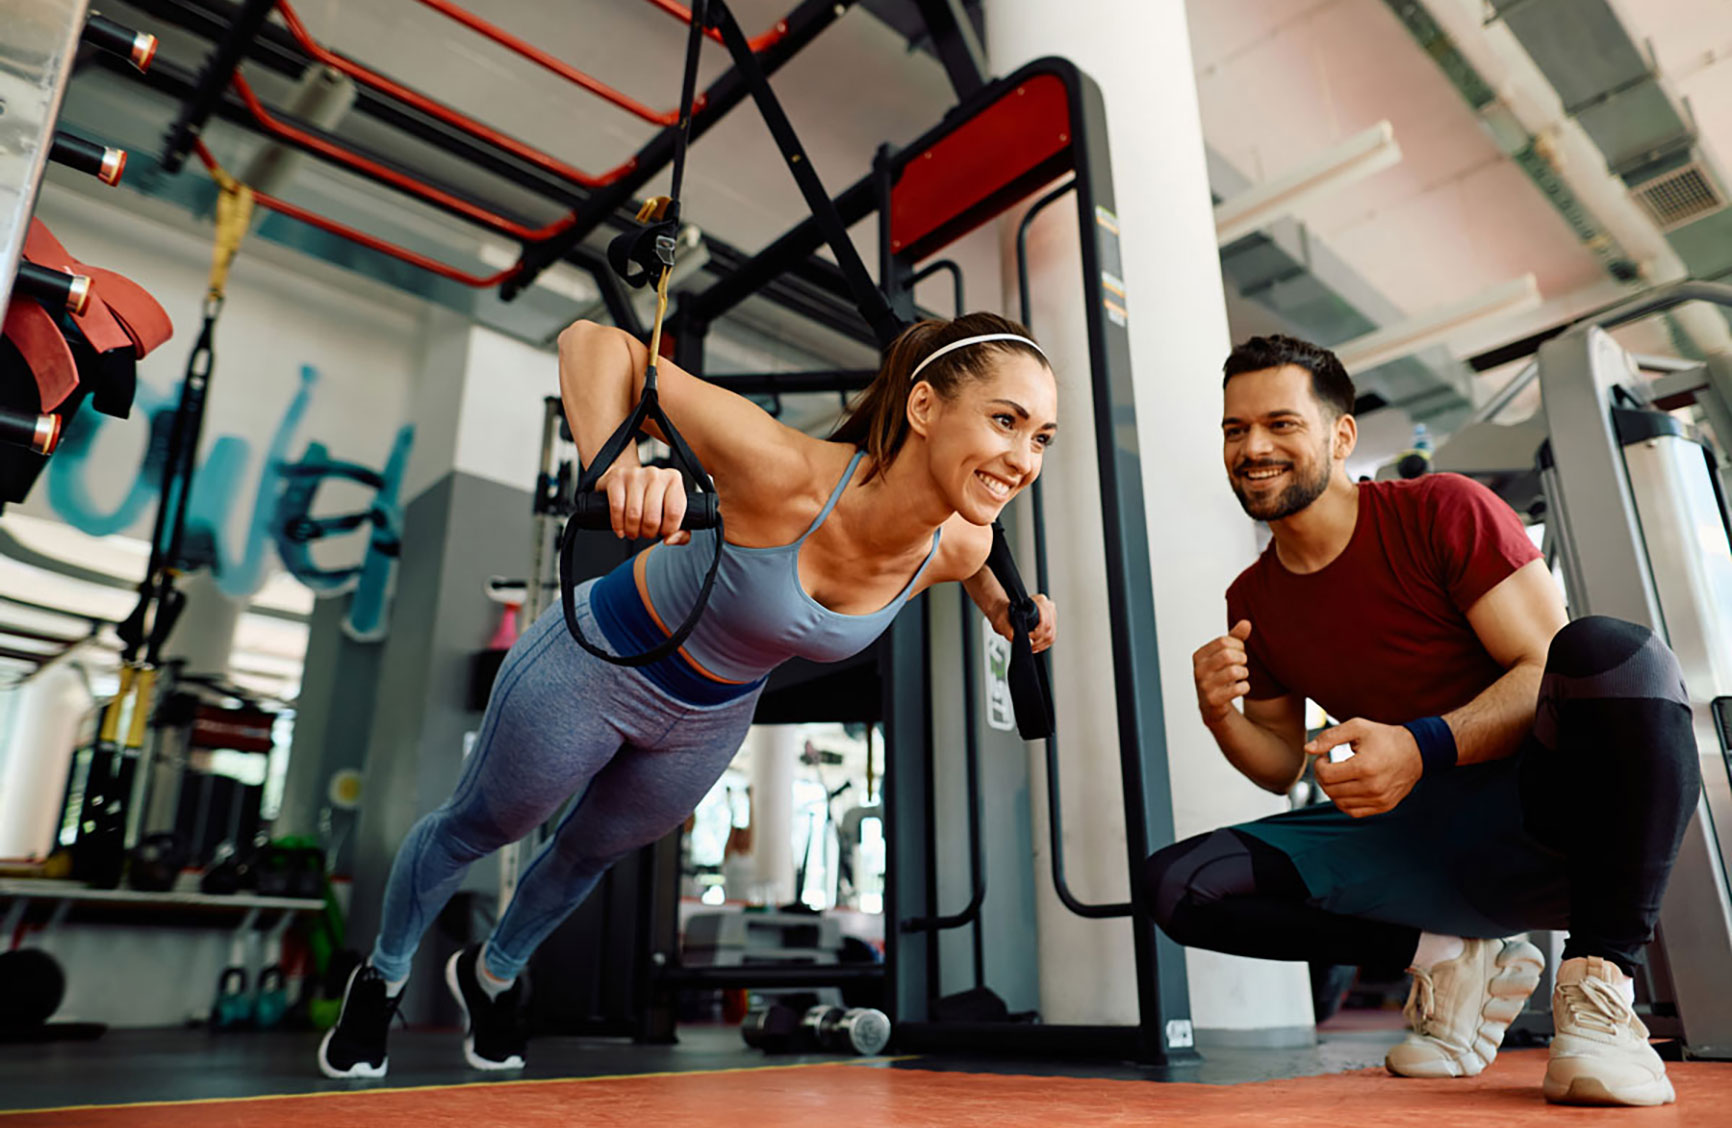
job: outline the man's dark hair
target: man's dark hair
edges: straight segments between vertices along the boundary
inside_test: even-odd
[[[1280,334],[1253,336],[1233,349],[1223,366],[1223,387],[1236,375],[1293,365],[1310,372],[1313,395],[1335,417],[1352,413],[1356,398],[1355,387],[1338,358],[1330,350],[1296,338]]]

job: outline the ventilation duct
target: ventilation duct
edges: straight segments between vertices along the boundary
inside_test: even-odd
[[[1732,212],[1727,211],[1724,180],[1703,152],[1687,110],[1676,104],[1649,55],[1634,41],[1608,0],[1492,0],[1492,14],[1508,28],[1559,94],[1567,114],[1595,141],[1612,171],[1622,178],[1639,204],[1653,217],[1693,278],[1712,278],[1732,270]]]

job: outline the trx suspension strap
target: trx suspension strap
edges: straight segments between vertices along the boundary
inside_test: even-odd
[[[673,654],[687,639],[706,607],[721,560],[724,533],[712,482],[695,454],[659,405],[657,394],[657,367],[680,220],[679,203],[696,87],[698,60],[706,26],[706,0],[693,3],[683,78],[670,195],[649,200],[637,215],[640,229],[617,236],[608,249],[609,262],[628,284],[638,288],[656,278],[656,306],[642,393],[635,408],[608,439],[575,484],[573,513],[563,532],[558,559],[564,620],[572,637],[588,652],[615,665],[642,666]],[[587,640],[576,618],[574,581],[576,532],[607,529],[612,525],[608,497],[595,492],[596,485],[627,445],[635,442],[646,421],[658,426],[672,452],[672,459],[698,489],[688,490],[683,529],[715,529],[714,553],[699,594],[684,622],[666,640],[637,655],[614,656]]]
[[[1038,605],[1027,593],[1017,569],[1002,525],[996,519],[993,523],[993,542],[987,565],[1004,589],[1010,601],[1009,617],[1013,630],[1012,651],[1007,678],[1019,734],[1025,740],[1043,739],[1052,735],[1057,728],[1045,656],[1034,653],[1030,636],[1041,620]]]
[[[161,650],[186,602],[175,583],[181,568],[185,526],[210,376],[214,365],[214,330],[224,299],[228,270],[248,227],[253,203],[251,190],[218,167],[211,170],[221,189],[217,202],[217,230],[201,330],[190,356],[168,437],[147,570],[138,587],[139,603],[115,631],[123,643],[119,688],[104,712],[87,782],[73,854],[76,875],[104,887],[118,884],[123,863],[129,785],[125,761],[140,754],[152,705]],[[132,709],[123,745],[120,740],[120,724],[129,702]]]

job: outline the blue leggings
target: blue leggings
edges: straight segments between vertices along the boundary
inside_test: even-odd
[[[757,691],[712,706],[691,705],[674,698],[633,669],[611,665],[584,652],[568,634],[557,603],[516,642],[500,668],[475,745],[452,797],[413,826],[396,857],[385,893],[381,927],[370,962],[390,981],[407,978],[415,950],[425,929],[459,886],[470,864],[525,836],[551,816],[569,795],[579,797],[554,834],[526,867],[512,900],[488,940],[485,969],[502,980],[515,979],[541,941],[577,906],[614,862],[665,835],[686,818],[725,770],[745,738],[755,710]],[[577,590],[578,616],[587,638],[600,643],[585,584]]]

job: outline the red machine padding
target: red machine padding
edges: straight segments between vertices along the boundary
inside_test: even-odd
[[[59,407],[76,388],[79,382],[75,360],[56,321],[35,300],[22,299],[10,302],[5,313],[3,334],[18,350],[33,376],[37,385],[40,412],[50,412]]]
[[[91,297],[84,312],[74,318],[90,346],[98,353],[130,347],[140,358],[172,336],[172,325],[165,311],[148,292],[121,274],[77,260],[41,221],[33,219],[24,245],[23,258],[35,264],[89,276],[93,282]]]
[[[909,161],[891,193],[891,250],[902,253],[942,231],[942,245],[964,235],[1002,212],[1015,198],[990,207],[993,197],[1070,147],[1070,109],[1064,81],[1053,75],[1036,75]],[[938,248],[922,247],[922,256]]]
[[[173,333],[173,326],[166,312],[147,291],[129,278],[108,269],[80,263],[80,272],[92,278],[95,292],[106,305],[128,337],[137,356],[141,358],[170,339]]]

